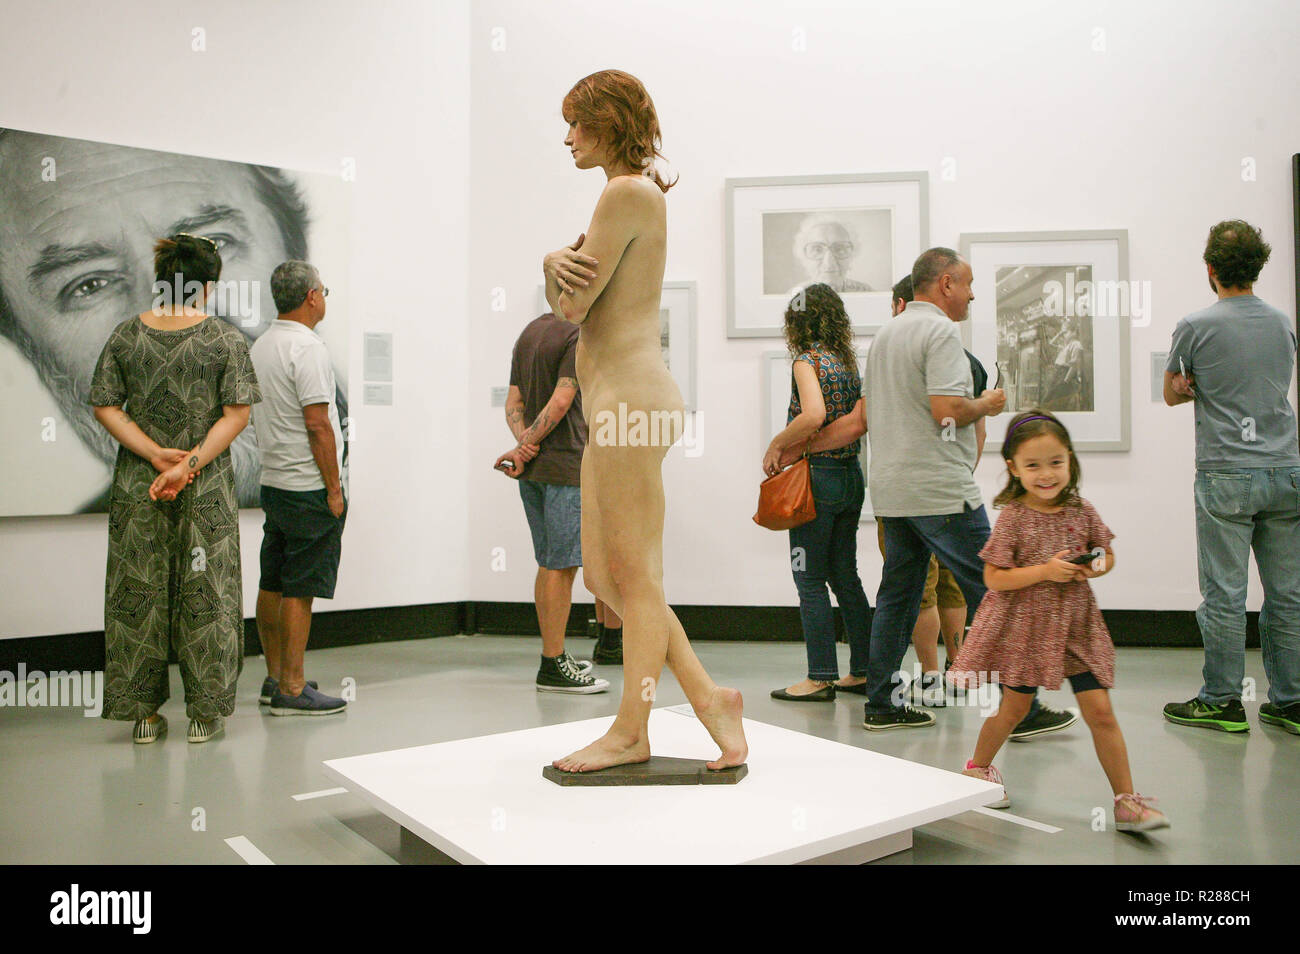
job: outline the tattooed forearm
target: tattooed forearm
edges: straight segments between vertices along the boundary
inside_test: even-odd
[[[192,455],[188,462],[188,467],[192,470],[196,469],[199,457],[196,455]]]
[[[519,443],[538,444],[553,428],[556,422],[551,417],[547,408],[543,408],[537,419],[519,438]]]

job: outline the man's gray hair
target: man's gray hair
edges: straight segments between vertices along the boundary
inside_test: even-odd
[[[951,248],[943,247],[933,247],[922,253],[915,262],[911,274],[914,294],[925,290],[961,260],[959,254]]]
[[[319,273],[315,267],[306,261],[292,260],[277,265],[271,276],[271,290],[277,312],[282,315],[293,311],[303,304],[309,291],[321,285]]]

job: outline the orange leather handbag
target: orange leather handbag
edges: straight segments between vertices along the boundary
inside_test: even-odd
[[[804,524],[816,518],[816,512],[811,483],[811,474],[806,441],[804,454],[801,459],[782,471],[764,480],[760,486],[758,509],[752,520],[761,526],[773,530],[787,530]]]

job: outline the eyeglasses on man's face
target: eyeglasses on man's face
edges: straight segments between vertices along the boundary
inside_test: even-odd
[[[817,241],[808,243],[804,247],[804,255],[809,258],[822,258],[829,252],[833,257],[842,259],[852,255],[854,247],[853,242],[841,241],[829,243]]]

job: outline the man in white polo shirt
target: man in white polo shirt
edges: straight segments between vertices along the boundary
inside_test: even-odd
[[[269,672],[258,701],[270,705],[272,715],[324,715],[344,711],[346,701],[319,693],[316,682],[306,682],[303,669],[313,598],[333,598],[347,508],[342,479],[344,444],[335,400],[335,377],[326,345],[313,329],[325,317],[327,292],[315,267],[300,260],[280,264],[271,275],[271,289],[279,317],[249,350],[262,388],[262,400],[252,412],[261,459],[261,501],[265,515],[256,620]]]

